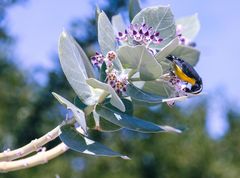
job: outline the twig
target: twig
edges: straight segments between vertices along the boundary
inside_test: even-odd
[[[68,150],[68,148],[64,143],[60,143],[60,144],[53,148],[48,151],[41,151],[32,156],[31,156],[27,158],[14,161],[6,161],[0,162],[0,172],[7,172],[14,171],[22,169],[24,169],[47,163],[50,160],[62,154]]]
[[[33,140],[28,144],[22,147],[12,151],[7,150],[1,153],[0,154],[0,161],[9,161],[17,159],[25,156],[35,151],[39,150],[42,146],[58,137],[60,133],[60,126],[58,126],[51,131],[46,134],[38,139]]]

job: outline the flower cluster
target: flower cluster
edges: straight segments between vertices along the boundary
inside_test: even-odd
[[[188,83],[183,81],[179,78],[172,72],[165,74],[166,75],[164,80],[166,81],[169,86],[173,89],[173,92],[172,92],[170,97],[176,98],[175,97],[187,96],[189,94],[186,92],[189,88]],[[173,106],[175,103],[175,101],[169,101],[167,103],[169,106]]]
[[[192,43],[189,39],[182,35],[182,25],[177,25],[176,30],[176,34],[179,40],[179,42],[181,45],[185,45],[195,47],[195,43]]]
[[[101,67],[104,61],[109,69],[110,68],[113,66],[113,63],[112,63],[117,56],[115,52],[113,51],[109,51],[106,56],[106,58],[104,55],[97,52],[96,53],[95,55],[91,57],[91,61],[93,65],[99,68],[101,68]]]
[[[189,41],[186,37],[182,35],[182,25],[177,25],[176,30],[176,34],[179,40],[179,43],[183,45],[187,45]]]
[[[107,82],[117,93],[117,94],[121,95],[125,93],[126,91],[126,89],[128,82],[127,80],[128,78],[126,74],[121,74],[123,73],[119,74],[114,68],[112,71],[107,73]]]
[[[188,85],[187,87],[187,82],[185,82],[180,79],[174,74],[170,79],[168,82],[169,82],[170,86],[174,88],[175,90],[175,94],[176,92],[178,96],[183,96],[187,95],[186,92]]]
[[[151,27],[149,27],[144,23],[140,25],[138,24],[132,24],[123,32],[119,32],[118,35],[117,39],[118,41],[127,42],[133,42],[133,44],[140,44],[146,45],[150,43],[159,44],[161,43],[162,39],[160,36],[159,32],[157,32]]]
[[[107,76],[106,80],[109,85],[120,95],[124,94],[126,92],[127,80],[127,75],[125,74],[123,74],[114,69],[113,68],[113,62],[117,57],[116,53],[113,51],[109,51],[106,56],[106,57],[101,54],[96,52],[96,55],[91,57],[91,61],[93,65],[97,66],[100,69],[104,61],[106,65],[106,72]]]
[[[96,53],[95,55],[91,57],[91,61],[93,65],[99,68],[101,68],[102,64],[103,64],[104,60],[105,57],[101,54],[97,52]]]

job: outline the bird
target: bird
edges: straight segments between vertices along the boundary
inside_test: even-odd
[[[191,84],[191,88],[185,88],[185,92],[193,94],[198,94],[202,91],[203,87],[203,83],[201,78],[192,65],[189,64],[189,63],[182,59],[172,55],[170,55],[166,57],[166,58],[173,63],[173,71],[176,76],[183,81]]]

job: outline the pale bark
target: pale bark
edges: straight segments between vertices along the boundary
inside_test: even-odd
[[[58,126],[43,136],[37,139],[33,140],[28,144],[22,147],[15,150],[9,151],[11,150],[5,150],[4,152],[0,153],[0,162],[3,161],[9,161],[17,159],[25,156],[35,151],[38,151],[42,146],[58,137],[60,133],[60,126]],[[1,164],[2,166],[2,163]]]
[[[14,171],[22,169],[24,169],[47,163],[50,160],[62,154],[66,151],[68,150],[68,148],[64,143],[60,143],[60,144],[53,148],[48,151],[41,151],[32,156],[28,157],[27,158],[14,161],[4,161],[0,162],[0,172],[7,172]]]

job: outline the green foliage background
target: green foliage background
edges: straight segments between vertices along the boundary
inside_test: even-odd
[[[205,127],[206,109],[208,100],[203,100],[199,103],[187,111],[189,112],[183,112],[179,107],[170,108],[165,105],[159,106],[154,112],[149,108],[138,105],[135,108],[135,115],[139,117],[148,119],[158,123],[178,126],[185,125],[188,129],[184,133],[179,135],[166,133],[162,134],[141,134],[125,130],[115,133],[106,133],[92,132],[92,137],[116,150],[129,156],[132,160],[128,161],[117,158],[97,158],[80,154],[70,151],[47,164],[25,170],[0,175],[1,178],[25,178],[29,177],[36,178],[52,178],[58,175],[62,178],[72,178],[79,177],[90,178],[95,177],[130,178],[161,178],[212,178],[216,177],[221,178],[235,178],[240,176],[240,144],[239,139],[240,115],[232,110],[228,110],[228,120],[230,124],[229,132],[221,139],[216,141],[209,138],[205,131]],[[0,61],[0,142],[1,151],[7,148],[16,148],[24,145],[33,139],[38,137],[55,127],[64,117],[63,113],[65,112],[51,94],[52,91],[60,93],[67,98],[74,98],[75,96],[62,72],[58,63],[56,65],[56,69],[48,73],[48,83],[44,87],[40,86],[18,68],[17,57],[12,55],[10,51],[14,49],[14,39],[9,35],[6,27],[0,26],[0,42],[1,46]],[[91,55],[94,53],[92,46],[96,43],[96,31],[88,30],[83,39],[76,35],[81,28],[92,29],[96,29],[94,17],[84,21],[78,19],[72,23],[72,34],[76,37],[83,48]],[[111,0],[104,10],[108,16],[112,16],[121,10],[126,10],[127,1],[123,0],[117,1]],[[1,18],[4,18],[4,10],[10,6],[25,1],[10,1],[7,5],[1,9]],[[61,141],[57,140],[51,143],[46,146],[50,148]]]

